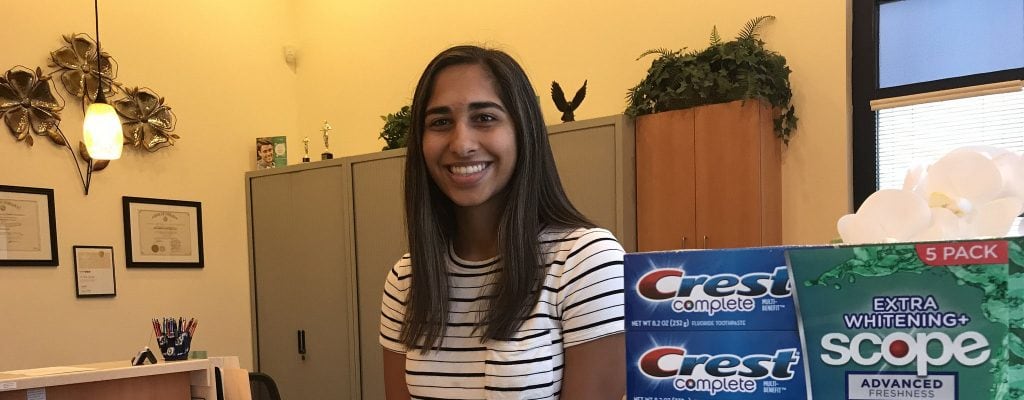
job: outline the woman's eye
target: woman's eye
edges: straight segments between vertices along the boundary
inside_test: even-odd
[[[480,122],[492,122],[497,120],[494,116],[487,114],[481,114],[476,117],[476,120]]]
[[[450,121],[446,119],[440,118],[439,119],[435,119],[427,122],[427,126],[430,127],[442,127],[450,124]]]

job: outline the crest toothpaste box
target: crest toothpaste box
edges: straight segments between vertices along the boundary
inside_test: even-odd
[[[801,322],[801,335],[805,345],[807,374],[813,399],[886,400],[1004,400],[1024,398],[1024,255],[1022,238],[991,240],[850,246],[810,249],[795,249],[788,252]]]
[[[741,399],[802,400],[806,399],[806,382],[789,274],[785,262],[784,247],[764,248],[693,250],[626,254],[625,259],[627,375],[627,400],[737,400]]]
[[[796,331],[797,327],[794,304],[791,295],[792,287],[786,265],[784,252],[786,247],[696,250],[626,254],[625,258],[626,316],[626,330],[771,330]]]
[[[660,331],[627,331],[627,400],[746,400],[753,399],[804,400],[806,396],[806,385],[798,336],[794,333],[786,335],[775,332],[740,331],[696,331],[683,333]]]

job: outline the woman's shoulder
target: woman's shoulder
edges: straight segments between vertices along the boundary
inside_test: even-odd
[[[542,250],[547,259],[547,263],[558,265],[565,265],[570,258],[588,257],[594,254],[609,251],[613,253],[623,253],[622,247],[613,234],[605,228],[553,228],[545,229],[539,239]]]
[[[595,240],[601,240],[603,241],[610,240],[618,243],[614,235],[606,229],[598,227],[547,227],[542,232],[539,238],[541,244],[565,246],[573,247],[581,242],[587,242]]]
[[[407,253],[397,261],[388,273],[387,280],[394,283],[403,282],[408,282],[408,277],[410,277],[412,273],[412,269],[410,259],[410,255]]]

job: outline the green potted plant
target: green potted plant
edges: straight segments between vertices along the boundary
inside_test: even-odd
[[[409,105],[403,107],[397,112],[380,117],[385,123],[378,138],[385,140],[386,146],[381,150],[386,150],[402,148],[406,147],[406,140],[411,128],[411,110]]]
[[[777,113],[773,120],[776,134],[787,143],[797,121],[795,107],[790,104],[792,94],[789,78],[790,70],[783,56],[764,47],[764,42],[758,38],[758,29],[767,21],[775,20],[773,16],[762,16],[749,20],[734,41],[722,42],[716,28],[712,29],[709,47],[702,50],[685,52],[686,48],[680,50],[654,49],[644,52],[638,59],[654,54],[660,55],[651,65],[645,78],[628,92],[628,106],[625,113],[633,117],[660,112],[747,99],[758,99],[769,103]]]
[[[712,28],[710,46],[698,51],[656,49],[644,52],[640,57],[659,55],[652,63],[645,78],[628,92],[626,114],[635,117],[635,148],[638,251],[648,251],[693,248],[751,247],[781,244],[781,148],[796,127],[795,109],[791,104],[790,71],[783,56],[766,48],[758,36],[758,28],[775,17],[763,16],[749,20],[735,40],[723,43],[716,28]]]

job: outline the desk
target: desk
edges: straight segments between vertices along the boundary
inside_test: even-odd
[[[179,400],[194,398],[210,398],[214,386],[213,365],[223,365],[224,359],[237,364],[237,357],[229,357],[212,360],[187,360],[132,367],[128,360],[68,366],[75,369],[88,369],[72,372],[34,376],[33,370],[0,372],[0,400],[26,400],[30,391],[45,391],[45,400],[128,399]]]

